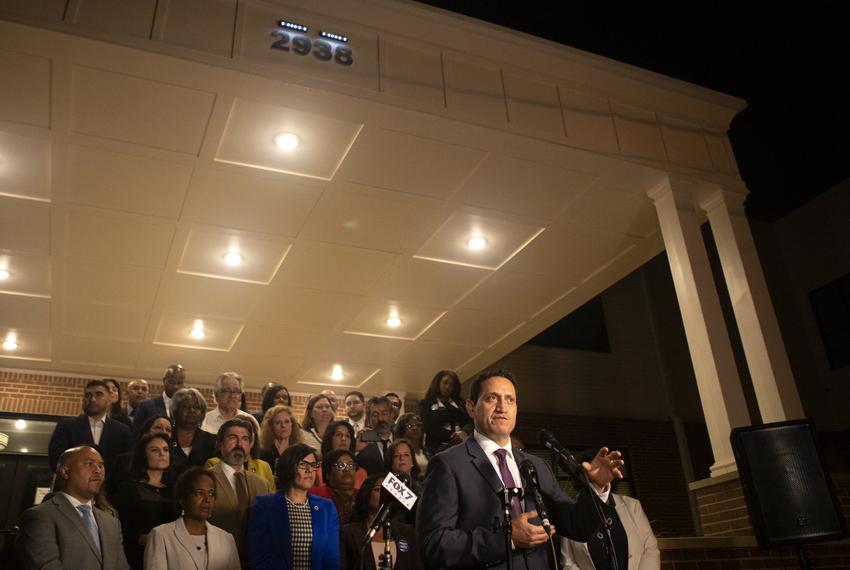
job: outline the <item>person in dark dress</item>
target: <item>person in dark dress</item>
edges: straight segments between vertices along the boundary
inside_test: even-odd
[[[169,438],[163,434],[150,434],[142,437],[135,446],[130,479],[121,483],[113,499],[121,524],[124,549],[128,562],[133,570],[142,570],[144,566],[143,556],[149,533],[152,528],[173,520],[177,515],[174,505],[172,490],[168,483],[166,473],[170,466],[170,455],[171,443]]]
[[[216,452],[216,443],[215,436],[202,430],[201,425],[206,413],[206,402],[202,394],[194,388],[184,388],[173,394],[172,401],[172,406],[175,424],[172,436],[171,461],[175,479],[191,466],[203,466]]]
[[[420,403],[420,415],[425,436],[425,451],[429,456],[441,450],[464,441],[468,435],[463,429],[470,421],[464,402],[460,395],[460,380],[455,372],[448,370],[441,370],[434,377],[424,399]]]
[[[381,473],[370,476],[366,479],[356,497],[351,522],[342,526],[340,536],[340,568],[355,570],[376,570],[380,555],[384,552],[385,545],[384,528],[380,529],[373,537],[369,548],[365,549],[365,556],[361,556],[361,546],[368,529],[375,517],[380,506],[382,484],[386,474]],[[419,570],[423,568],[415,535],[414,527],[392,518],[390,525],[390,549],[393,559],[393,568],[400,570]]]

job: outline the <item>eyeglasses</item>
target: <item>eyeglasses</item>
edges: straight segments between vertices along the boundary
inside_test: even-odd
[[[242,392],[241,390],[222,389],[220,393],[226,396],[241,396]]]
[[[308,472],[315,471],[319,470],[321,466],[321,462],[311,462],[313,463],[303,461],[299,461],[296,466],[297,469],[304,472]]]
[[[213,499],[216,497],[216,491],[212,489],[207,490],[203,489],[192,489],[192,495],[196,498],[201,499],[207,497]]]
[[[332,467],[337,471],[343,472],[354,471],[358,468],[357,462],[335,462]]]
[[[405,426],[407,429],[411,429],[421,428],[423,424],[420,422],[413,422],[409,423],[406,423]]]

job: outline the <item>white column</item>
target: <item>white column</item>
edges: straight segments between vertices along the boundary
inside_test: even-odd
[[[729,438],[732,428],[751,424],[734,359],[730,342],[704,244],[695,207],[688,189],[668,178],[647,193],[655,205],[677,295],[715,462],[711,468],[711,475],[715,476],[737,470]]]
[[[804,414],[773,307],[743,205],[744,195],[717,188],[700,205],[707,213],[718,251],[762,419],[765,423],[803,418]]]

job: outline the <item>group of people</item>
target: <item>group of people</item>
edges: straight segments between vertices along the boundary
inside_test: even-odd
[[[299,422],[286,387],[272,382],[263,388],[261,409],[253,414],[246,411],[242,377],[233,372],[222,373],[212,388],[217,407],[207,412],[205,398],[197,389],[186,386],[186,370],[176,363],[165,370],[162,395],[150,398],[146,380],[129,382],[127,404],[122,406],[120,386],[113,380],[90,380],[84,390],[82,416],[59,420],[49,445],[49,460],[56,477],[51,495],[22,515],[18,544],[22,565],[27,568],[239,569],[245,568],[298,570],[380,568],[391,558],[394,568],[469,568],[505,564],[504,530],[496,527],[502,507],[497,491],[506,487],[523,487],[518,465],[532,460],[540,476],[540,486],[561,542],[561,567],[604,569],[616,554],[620,570],[632,569],[635,557],[649,563],[633,568],[656,568],[660,563],[651,530],[637,502],[610,493],[610,481],[620,476],[621,454],[603,449],[585,465],[593,491],[582,491],[576,503],[563,494],[545,463],[511,445],[510,435],[516,423],[516,382],[508,372],[483,373],[471,383],[469,398],[462,399],[459,376],[448,370],[437,372],[417,411],[405,412],[399,395],[390,393],[368,399],[359,391],[348,392],[340,402],[331,390],[311,396]],[[542,545],[552,541],[535,517],[534,502],[517,500],[511,521],[512,557],[526,568],[550,568],[555,559]],[[405,481],[418,499],[410,509],[396,504],[385,524],[373,527],[371,540],[364,539],[383,503],[393,503],[382,483],[391,473]],[[594,546],[593,537],[599,534],[600,512],[616,522],[605,533],[618,540]],[[646,540],[639,553],[635,547],[638,534]]]

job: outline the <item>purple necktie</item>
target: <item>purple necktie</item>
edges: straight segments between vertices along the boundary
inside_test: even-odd
[[[494,452],[498,460],[500,474],[505,487],[512,488],[517,487],[507,463],[507,450],[499,448]],[[515,514],[520,514],[523,512],[519,497],[513,496],[512,501]]]

